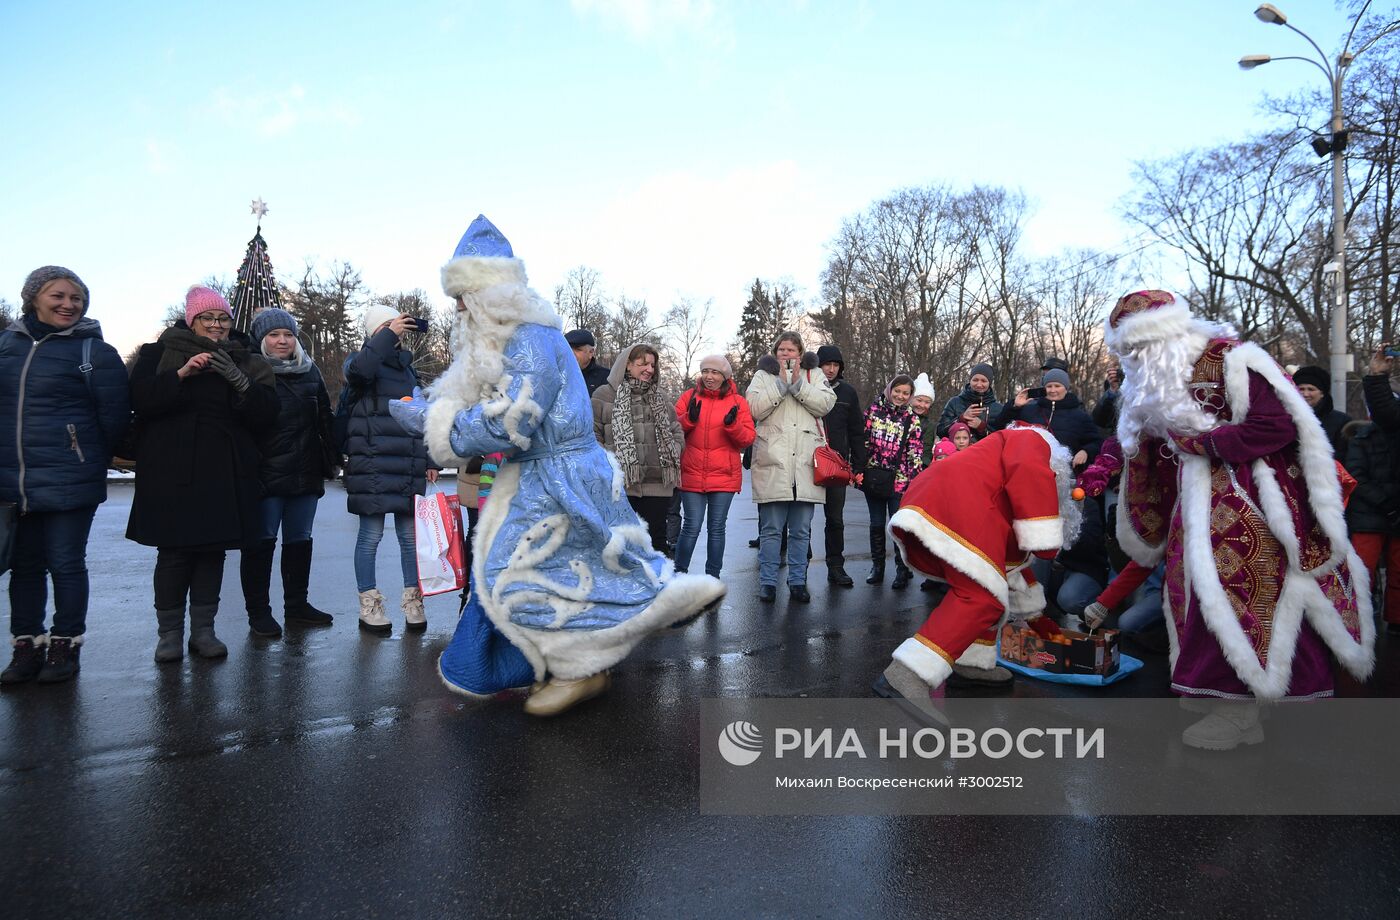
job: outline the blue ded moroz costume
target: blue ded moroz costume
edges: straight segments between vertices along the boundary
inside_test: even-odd
[[[551,715],[606,689],[606,673],[650,633],[695,615],[724,596],[724,583],[706,575],[675,574],[672,562],[653,550],[646,528],[626,500],[621,469],[595,438],[589,394],[554,307],[528,287],[524,267],[499,229],[478,215],[442,272],[444,291],[459,304],[452,340],[454,363],[430,389],[428,400],[394,404],[390,410],[408,429],[423,431],[432,456],[441,463],[499,452],[506,454],[473,536],[472,592],[454,637],[438,662],[442,679],[454,691],[481,696],[538,682],[525,709],[537,715]]]

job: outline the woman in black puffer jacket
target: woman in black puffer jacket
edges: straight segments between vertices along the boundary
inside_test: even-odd
[[[312,533],[317,504],[324,493],[324,479],[333,478],[338,458],[332,446],[330,400],[321,374],[299,343],[297,321],[288,311],[274,308],[262,311],[254,318],[251,329],[253,346],[271,366],[280,408],[276,423],[260,433],[257,442],[262,459],[259,476],[262,487],[260,539],[242,549],[240,575],[251,631],[268,638],[281,637],[282,629],[272,615],[269,587],[278,530],[282,533],[281,571],[284,595],[284,611],[287,621],[320,626],[332,624],[332,617],[311,605],[307,599],[313,542]]]
[[[254,435],[275,421],[279,409],[270,367],[229,336],[233,318],[227,300],[210,288],[195,285],[186,296],[185,318],[164,331],[156,342],[141,346],[130,376],[132,404],[137,417],[136,488],[127,531],[128,540],[159,548],[153,583],[159,638],[155,652],[156,662],[174,662],[182,659],[186,600],[188,595],[191,651],[207,659],[227,656],[227,647],[215,636],[214,621],[218,608],[226,550],[245,547],[259,535],[260,460]]]
[[[43,683],[61,682],[77,674],[90,592],[85,552],[96,507],[107,498],[106,468],[131,419],[125,371],[118,353],[103,341],[99,323],[87,317],[88,289],[74,272],[56,265],[32,271],[22,287],[22,317],[0,335],[0,429],[8,443],[0,451],[0,500],[16,504],[18,513],[9,590],[13,659],[0,675],[0,683],[20,683],[37,677]],[[53,581],[54,615],[50,633],[44,625],[49,578]]]
[[[376,303],[368,308],[365,321],[367,338],[363,348],[346,360],[345,371],[348,394],[345,482],[349,511],[359,516],[359,531],[353,558],[360,602],[359,627],[380,636],[391,633],[391,624],[384,611],[384,599],[376,586],[375,561],[387,514],[393,513],[404,586],[401,603],[407,629],[418,631],[427,627],[417,576],[414,524],[414,496],[425,494],[427,483],[437,480],[438,467],[429,460],[423,439],[411,436],[388,413],[389,402],[412,394],[419,381],[412,365],[413,354],[401,347],[401,336],[412,327],[412,317]]]

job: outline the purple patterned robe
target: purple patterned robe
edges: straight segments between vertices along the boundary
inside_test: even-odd
[[[1341,514],[1340,491],[1325,434],[1277,365],[1256,347],[1216,339],[1197,361],[1190,386],[1197,402],[1221,422],[1204,436],[1144,439],[1124,468],[1119,509],[1119,539],[1138,562],[1149,566],[1165,556],[1164,605],[1172,638],[1172,689],[1181,695],[1221,697],[1314,698],[1333,694],[1332,656],[1361,678],[1370,672],[1374,629],[1364,568],[1353,558]]]

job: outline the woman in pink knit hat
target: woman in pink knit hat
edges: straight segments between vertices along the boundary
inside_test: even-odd
[[[192,286],[186,296],[184,317],[162,333],[156,342],[141,346],[130,376],[132,405],[136,415],[136,488],[126,538],[158,549],[154,585],[159,638],[155,653],[158,663],[182,659],[187,596],[191,652],[206,658],[223,658],[228,650],[213,632],[226,551],[251,543],[260,535],[259,453],[252,433],[274,423],[280,409],[268,363],[229,337],[233,316],[225,297],[206,286]]]

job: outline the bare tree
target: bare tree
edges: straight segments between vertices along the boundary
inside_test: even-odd
[[[19,311],[12,306],[6,299],[0,297],[0,332],[19,319]]]
[[[663,317],[666,342],[676,356],[676,369],[681,378],[689,380],[694,370],[696,361],[705,353],[711,341],[713,304],[709,299],[700,304],[690,298],[682,297],[676,301]]]
[[[597,336],[608,325],[609,313],[599,271],[581,264],[570,270],[562,283],[555,288],[554,296],[556,305],[568,329],[580,328],[590,330]]]

